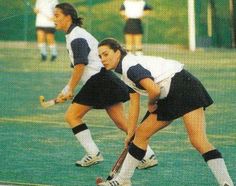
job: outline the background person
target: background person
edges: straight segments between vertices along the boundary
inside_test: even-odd
[[[66,34],[66,44],[72,68],[73,68],[71,76],[68,83],[58,96],[56,101],[63,102],[73,97],[76,86],[82,81],[83,85],[79,92],[76,94],[64,117],[71,127],[75,136],[85,150],[86,154],[81,160],[76,162],[76,165],[86,167],[103,161],[103,158],[98,148],[93,139],[87,124],[83,122],[83,118],[86,114],[86,113],[92,109],[105,109],[108,114],[117,126],[119,128],[126,132],[127,128],[126,119],[124,114],[122,102],[129,100],[128,88],[115,74],[110,71],[105,70],[98,56],[98,42],[92,35],[82,28],[82,18],[78,17],[76,9],[70,3],[62,3],[57,5],[56,6],[54,16],[55,14],[54,22],[55,20],[56,29],[64,31]],[[157,160],[155,158],[154,152],[149,148],[148,153],[146,153],[147,163],[140,163],[141,168],[145,168],[153,166],[157,164]]]
[[[136,167],[145,154],[146,148],[149,140],[151,136],[160,130],[168,126],[173,121],[178,118],[182,118],[191,143],[202,156],[211,170],[220,186],[232,186],[234,185],[230,177],[222,155],[208,140],[206,133],[206,128],[205,115],[204,111],[206,107],[210,106],[213,102],[208,93],[199,80],[187,71],[183,69],[184,65],[176,61],[152,56],[137,56],[127,53],[115,39],[105,39],[99,43],[99,55],[104,65],[107,70],[114,70],[122,75],[122,80],[135,91],[136,97],[131,97],[131,101],[135,102],[134,98],[138,101],[140,94],[148,96],[147,110],[151,113],[136,130],[135,122],[131,123],[135,125],[128,125],[128,134],[126,138],[126,145],[135,133],[135,137],[129,148],[129,150],[118,176],[112,180],[101,183],[101,186],[125,185],[127,186],[131,185],[131,178]]]
[[[126,21],[124,29],[124,37],[125,41],[126,49],[128,52],[132,52],[137,55],[142,55],[143,53],[143,49],[142,42],[143,34],[142,17],[149,12],[152,8],[149,6],[147,4],[144,0],[125,0],[120,9],[120,13],[125,20]]]
[[[51,55],[51,61],[55,61],[57,57],[57,52],[55,40],[55,27],[53,19],[54,11],[55,7],[58,3],[58,1],[56,0],[36,0],[34,11],[36,14],[36,31],[38,47],[40,51],[42,61],[46,61],[47,59],[47,44],[49,48]]]

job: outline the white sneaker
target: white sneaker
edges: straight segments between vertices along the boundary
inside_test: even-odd
[[[99,151],[97,154],[98,155],[93,156],[95,155],[90,155],[86,154],[82,159],[76,162],[76,164],[77,166],[86,167],[96,164],[104,160],[103,157]]]
[[[158,164],[158,160],[157,160],[155,155],[154,154],[152,155],[147,159],[143,159],[139,164],[137,167],[137,169],[147,169],[157,165]]]
[[[132,184],[130,180],[127,180],[123,182],[120,182],[115,179],[112,180],[103,182],[98,184],[98,186],[132,186]]]

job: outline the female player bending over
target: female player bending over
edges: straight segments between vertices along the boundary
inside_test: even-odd
[[[66,113],[65,119],[71,127],[74,134],[87,153],[81,160],[76,162],[77,165],[82,166],[90,166],[104,160],[97,146],[93,140],[90,131],[87,126],[83,121],[83,118],[87,112],[94,108],[97,109],[105,109],[110,117],[118,127],[124,131],[127,131],[125,115],[124,115],[122,102],[129,100],[128,88],[120,79],[111,72],[106,70],[103,66],[98,56],[98,41],[89,33],[85,29],[81,28],[82,22],[81,18],[78,18],[77,13],[74,7],[67,3],[63,3],[56,5],[54,16],[55,16],[55,20],[56,29],[64,31],[66,34],[66,45],[73,70],[70,79],[65,87],[57,97],[57,102],[64,102],[64,101],[72,98],[76,87],[81,81],[84,84],[80,90],[75,96]],[[141,169],[156,165],[157,161],[153,152],[149,147],[149,151],[146,155],[145,162],[140,164]]]
[[[183,69],[183,64],[173,60],[167,60],[159,57],[143,56],[135,56],[131,54],[126,54],[126,52],[116,40],[112,39],[105,39],[99,43],[99,55],[103,64],[107,70],[114,70],[122,75],[122,80],[136,92],[131,98],[131,102],[135,102],[134,98],[138,99],[140,94],[144,94],[148,96],[148,103],[147,110],[151,113],[136,130],[135,122],[129,122],[133,125],[128,125],[128,134],[126,140],[127,143],[131,137],[135,132],[135,137],[129,148],[129,151],[118,176],[110,181],[103,182],[99,185],[110,186],[131,185],[131,178],[136,167],[145,154],[149,138],[154,134],[171,123],[175,119],[182,117],[190,140],[192,144],[201,155],[206,162],[216,178],[217,182],[222,186],[232,186],[233,184],[226,167],[224,160],[219,152],[208,140],[205,129],[206,127],[204,109],[213,103],[211,98],[199,80],[187,71]]]

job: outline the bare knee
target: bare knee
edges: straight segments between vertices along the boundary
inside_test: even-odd
[[[65,121],[72,127],[73,127],[81,123],[82,123],[82,118],[79,117],[79,116],[72,112],[69,112],[67,111],[64,117]]]
[[[202,154],[211,150],[214,148],[210,142],[209,142],[207,137],[192,137],[191,136],[190,141],[193,147],[197,150]]]

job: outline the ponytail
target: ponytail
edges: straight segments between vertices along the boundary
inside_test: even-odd
[[[78,17],[74,19],[72,19],[72,22],[78,26],[82,27],[83,23],[82,19],[83,21],[83,18],[82,17]]]

